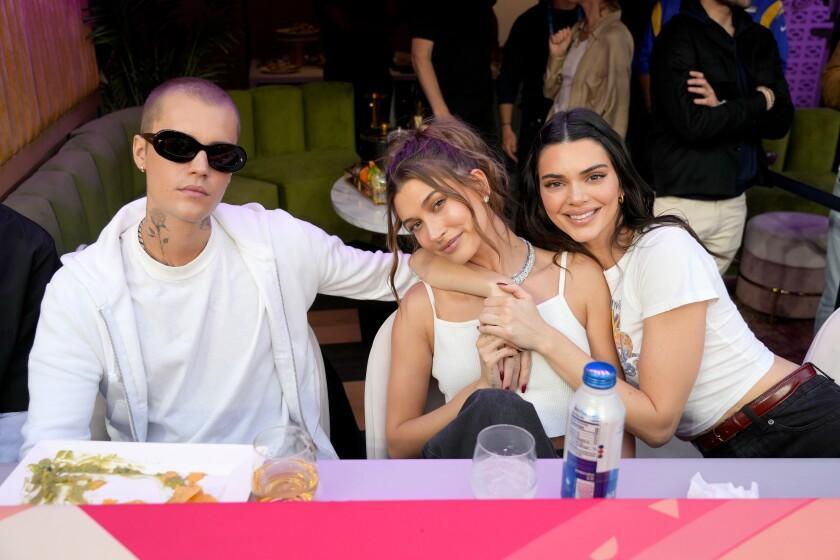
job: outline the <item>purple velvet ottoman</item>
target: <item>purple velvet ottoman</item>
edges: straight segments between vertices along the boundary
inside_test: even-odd
[[[824,285],[824,275],[829,218],[813,214],[793,212],[772,212],[757,215],[747,223],[736,291],[737,298],[750,308],[775,316],[800,319],[813,319]]]

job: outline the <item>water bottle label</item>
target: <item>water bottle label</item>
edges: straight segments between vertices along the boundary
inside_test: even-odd
[[[621,449],[623,422],[602,422],[589,418],[575,409],[571,412],[570,425],[565,442],[566,448],[562,493],[562,497],[577,497],[581,498],[604,497],[608,498],[615,497]]]

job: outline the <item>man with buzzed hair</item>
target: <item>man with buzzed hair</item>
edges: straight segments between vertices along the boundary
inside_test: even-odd
[[[307,312],[317,293],[363,299],[390,299],[387,279],[391,255],[354,250],[314,226],[278,210],[220,204],[233,172],[243,168],[247,156],[238,141],[239,117],[231,98],[211,82],[183,77],[164,83],[151,93],[144,107],[141,131],[133,140],[133,161],[146,176],[147,196],[120,209],[92,246],[63,258],[63,267],[47,287],[29,366],[30,406],[21,456],[36,442],[47,439],[87,439],[96,394],[101,391],[107,403],[106,428],[112,440],[129,441],[251,443],[258,432],[270,426],[294,423],[309,431],[321,457],[336,457],[319,417],[321,391],[315,349],[310,341]],[[398,267],[398,286],[406,289],[413,279],[406,265]]]

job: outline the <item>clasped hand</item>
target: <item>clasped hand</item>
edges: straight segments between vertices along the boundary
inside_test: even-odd
[[[540,335],[545,324],[530,294],[517,285],[508,284],[499,286],[507,295],[489,297],[485,301],[484,308],[479,316],[479,340],[477,344],[482,363],[483,372],[491,376],[500,375],[501,386],[505,388],[514,387],[524,391],[530,375],[530,350],[537,348]],[[499,361],[513,357],[522,350],[522,363],[516,371],[515,365],[499,368]],[[528,368],[524,367],[526,359]]]
[[[530,351],[523,351],[510,345],[502,339],[492,335],[480,334],[476,344],[481,363],[482,385],[488,387],[525,391],[530,376],[531,356]]]

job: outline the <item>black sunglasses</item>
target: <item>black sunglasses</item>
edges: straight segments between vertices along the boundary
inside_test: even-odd
[[[139,135],[149,142],[160,156],[170,161],[178,163],[185,163],[193,160],[200,151],[206,151],[209,167],[221,172],[232,173],[241,170],[245,165],[247,158],[247,154],[241,146],[225,143],[206,145],[200,143],[192,137],[184,133],[173,130],[162,130],[155,133],[143,133]]]

